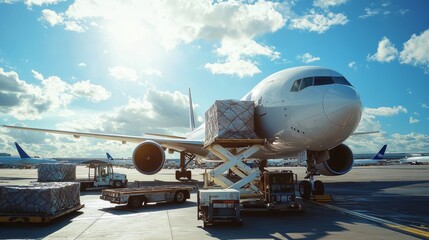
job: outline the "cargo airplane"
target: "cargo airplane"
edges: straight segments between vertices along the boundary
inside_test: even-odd
[[[303,197],[308,197],[312,194],[324,194],[324,184],[320,181],[314,181],[314,176],[322,174],[330,176],[343,175],[352,169],[354,160],[352,151],[343,142],[353,134],[360,121],[362,110],[360,96],[356,90],[346,79],[343,75],[331,69],[312,66],[303,66],[283,70],[269,76],[260,82],[240,100],[254,101],[255,111],[255,131],[258,136],[266,141],[263,148],[250,157],[257,158],[266,163],[266,159],[272,159],[294,157],[301,153],[305,153],[307,164],[307,177],[310,181],[305,180],[300,183],[300,192]],[[203,147],[205,143],[205,123],[194,129],[194,125],[191,95],[189,95],[190,106],[189,111],[191,133],[185,137],[156,134],[137,136],[69,131],[12,126],[3,126],[9,128],[58,134],[72,135],[77,138],[82,136],[127,142],[134,142],[139,143],[133,153],[132,157],[135,168],[143,174],[155,174],[161,170],[165,162],[165,150],[170,153],[179,152],[181,169],[176,172],[176,178],[191,177],[190,171],[186,171],[186,165],[197,156],[204,157],[210,156],[209,151]]]
[[[21,147],[16,141],[15,143],[14,143],[18,152],[20,156],[18,157],[9,156],[5,157],[0,157],[0,164],[4,165],[13,166],[32,166],[37,165],[43,163],[56,163],[57,161],[53,159],[49,159],[37,157],[30,157]]]

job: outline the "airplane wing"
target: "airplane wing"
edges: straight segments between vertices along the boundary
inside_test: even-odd
[[[200,140],[190,140],[181,138],[167,137],[167,135],[158,135],[163,137],[150,137],[138,136],[120,135],[112,134],[96,133],[82,132],[68,131],[47,129],[37,128],[24,127],[18,126],[2,125],[3,127],[21,130],[41,132],[74,136],[76,138],[80,138],[81,136],[88,137],[103,139],[120,141],[124,144],[130,142],[139,143],[143,141],[150,140],[156,142],[162,146],[166,148],[172,149],[180,152],[185,151],[189,146],[194,148],[199,146],[203,147],[204,142]]]
[[[370,131],[366,132],[355,132],[351,134],[353,136],[358,135],[373,134],[381,132],[379,131]]]

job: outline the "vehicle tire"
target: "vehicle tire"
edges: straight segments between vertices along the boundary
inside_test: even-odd
[[[141,197],[130,197],[127,204],[129,208],[130,207],[133,208],[137,208],[141,207],[143,202],[143,198]]]
[[[176,192],[174,199],[175,202],[178,203],[184,203],[186,200],[186,196],[184,192],[183,191],[180,191]]]
[[[314,183],[314,190],[313,195],[324,195],[324,185],[322,181],[318,180],[317,179]]]
[[[299,185],[299,190],[300,196],[304,199],[309,199],[311,194],[311,186],[309,181],[303,180],[305,181],[301,181]]]

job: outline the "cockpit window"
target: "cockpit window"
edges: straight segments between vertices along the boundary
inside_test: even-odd
[[[297,80],[293,83],[291,90],[293,92],[294,92],[298,91],[301,83],[301,79]]]
[[[335,83],[340,84],[352,86],[344,77],[333,77]]]
[[[320,76],[316,77],[309,77],[301,79],[294,81],[294,82],[291,88],[291,91],[294,92],[300,91],[308,87],[313,86],[325,85],[334,84],[338,84],[352,86],[344,77],[333,77],[323,76]]]
[[[305,88],[313,85],[313,78],[311,77],[307,78],[304,78],[302,81],[300,88],[300,90],[303,90]]]
[[[314,84],[315,86],[319,85],[323,85],[334,84],[334,82],[332,78],[333,77],[315,77]]]

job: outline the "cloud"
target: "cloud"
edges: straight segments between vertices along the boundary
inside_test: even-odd
[[[379,42],[378,46],[377,51],[376,53],[370,56],[371,55],[366,56],[368,61],[389,62],[395,60],[398,54],[398,50],[395,47],[390,41],[387,37],[383,37]]]
[[[151,68],[147,68],[143,70],[142,69],[142,74],[151,76],[155,76],[162,77],[163,75],[161,71],[157,69]]]
[[[300,60],[304,63],[309,63],[317,61],[321,60],[320,59],[320,57],[315,57],[313,56],[309,53],[305,53],[301,55],[297,55],[297,57],[296,58]]]
[[[350,68],[356,71],[357,69],[357,63],[354,61],[353,61],[349,63],[348,66]]]
[[[73,85],[71,85],[56,76],[50,76],[44,79],[43,75],[32,69],[33,76],[40,81],[39,85],[29,84],[19,78],[18,74],[14,71],[6,72],[0,67],[0,109],[2,113],[6,113],[19,120],[33,120],[42,118],[42,114],[55,111],[62,108],[66,108],[76,97],[84,97],[93,101],[99,101],[104,100],[110,97],[110,92],[100,86],[91,84],[87,81],[82,82],[78,82]]]
[[[52,5],[62,2],[66,0],[25,0],[24,2],[27,7],[30,8],[34,5],[37,6],[48,5]]]
[[[254,41],[258,36],[274,32],[285,26],[291,3],[282,3],[266,1],[247,2],[233,1],[160,1],[153,0],[145,1],[109,1],[95,0],[93,1],[74,1],[65,12],[55,12],[51,10],[44,11],[41,18],[52,26],[61,25],[67,30],[81,32],[86,31],[92,28],[97,28],[109,35],[109,39],[118,51],[125,52],[140,53],[146,59],[159,57],[159,51],[173,49],[180,44],[187,44],[201,40],[215,42],[219,41],[221,45],[215,52],[222,64],[230,65],[238,61],[247,63],[250,67],[229,69],[236,69],[240,72],[224,71],[234,75],[249,76],[259,71],[255,62],[249,59],[260,56],[267,57],[271,60],[277,59],[281,53],[274,51],[274,47],[261,44]],[[234,43],[240,47],[236,50],[232,50],[229,43]],[[249,72],[243,72],[243,69],[253,69]],[[248,46],[239,43],[243,42],[252,44]],[[217,63],[206,63],[210,66]],[[222,71],[211,71],[218,73]]]
[[[214,74],[238,75],[240,78],[248,76],[253,76],[253,75],[261,72],[259,68],[256,65],[256,64],[248,60],[237,59],[233,59],[229,58],[225,62],[221,63],[209,63],[205,64],[204,68],[208,69]]]
[[[388,117],[392,116],[397,115],[400,113],[406,113],[408,112],[407,109],[400,105],[397,106],[391,107],[367,108],[368,107],[365,107],[364,110],[365,113],[370,115],[379,116],[383,116]]]
[[[39,21],[44,21],[50,24],[50,26],[54,26],[60,24],[62,24],[64,19],[63,18],[62,14],[58,14],[54,11],[48,9],[44,9],[43,11],[42,9],[42,15],[39,19]]]
[[[77,65],[80,67],[86,67],[86,63],[82,62]]]
[[[318,7],[325,9],[329,8],[330,7],[334,7],[345,3],[349,0],[316,0],[313,2],[313,6]]]
[[[294,29],[305,30],[312,32],[316,32],[320,34],[328,30],[332,27],[336,25],[345,25],[348,21],[347,17],[343,14],[339,13],[335,14],[331,12],[328,12],[324,14],[317,13],[313,8],[309,14],[293,19],[291,19],[289,26],[290,29]]]
[[[409,117],[409,122],[410,124],[414,124],[419,122],[419,119],[416,119],[412,117]]]
[[[124,80],[129,81],[136,82],[138,78],[137,74],[135,70],[124,66],[116,66],[108,69],[109,73],[109,75],[116,79],[120,80]]]
[[[281,56],[279,52],[275,51],[274,47],[265,46],[257,43],[253,40],[244,38],[246,39],[235,40],[237,39],[226,39],[222,40],[220,47],[216,49],[216,54],[220,57],[225,57],[225,60],[217,63],[209,63],[205,64],[205,68],[210,70],[214,74],[219,74],[236,75],[241,78],[247,76],[252,76],[260,72],[260,70],[257,66],[256,62],[250,60],[249,58],[256,56],[265,56],[273,60],[277,59]]]
[[[379,14],[380,12],[379,10],[375,9],[365,8],[365,13],[364,15],[360,15],[359,18],[363,19],[371,17]]]
[[[73,84],[72,87],[72,93],[77,96],[86,98],[87,99],[93,102],[98,102],[109,99],[111,95],[111,93],[104,88],[102,86],[98,85],[91,84],[89,80],[85,80],[87,81],[81,81]]]
[[[427,104],[423,103],[421,105],[422,108],[429,109],[429,106]]]
[[[400,54],[400,60],[401,64],[410,64],[414,66],[421,66],[427,74],[429,71],[429,28],[420,35],[413,34],[409,40],[404,43],[404,47]]]

